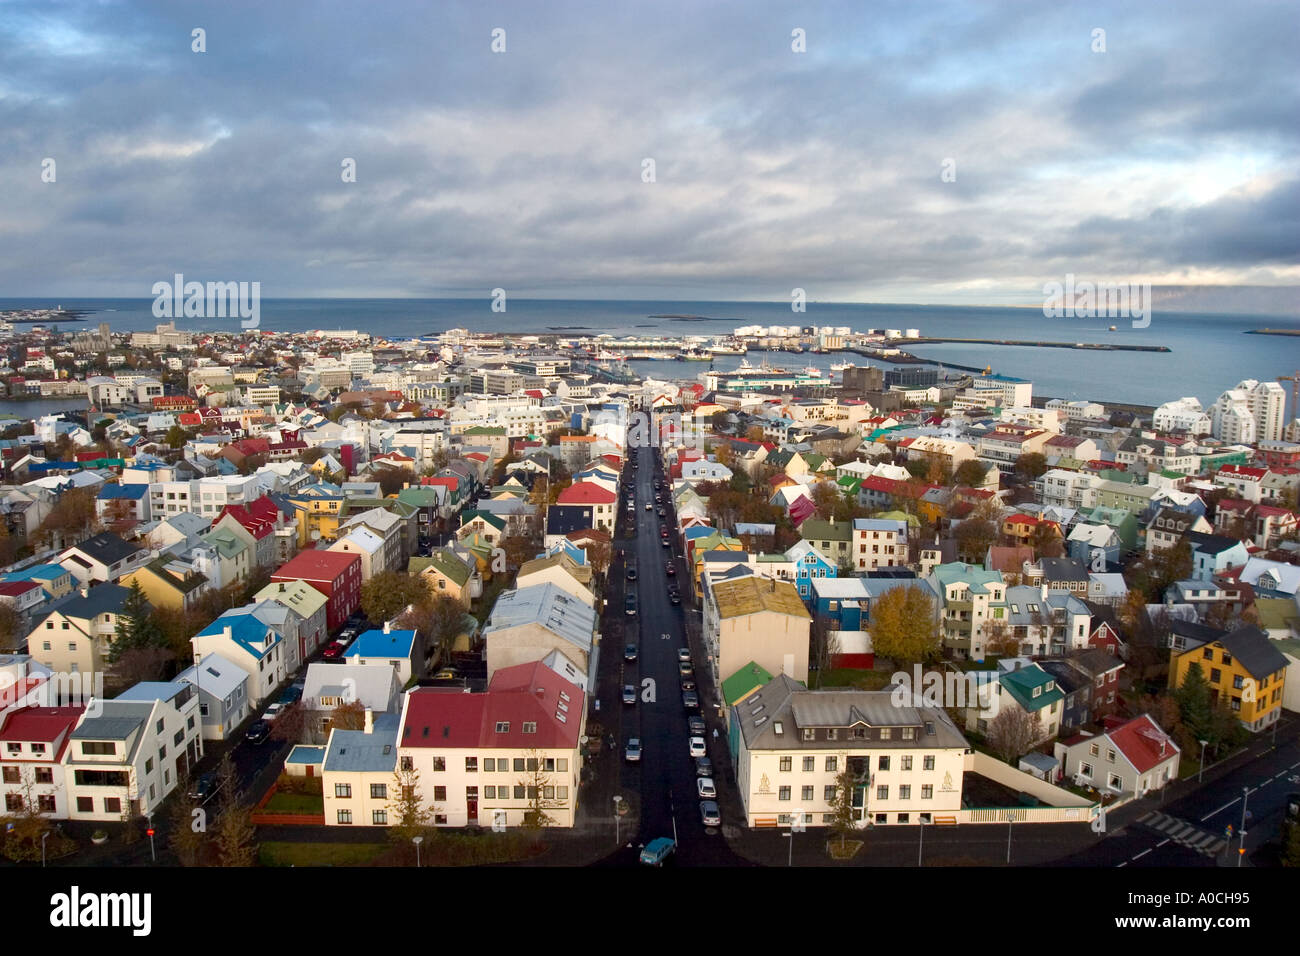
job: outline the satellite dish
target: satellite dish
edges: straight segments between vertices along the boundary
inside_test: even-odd
[[[589,743],[589,738],[586,734],[580,737],[580,744],[585,746]]]

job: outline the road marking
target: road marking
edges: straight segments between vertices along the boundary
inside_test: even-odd
[[[1235,799],[1208,814],[1200,819],[1203,822],[1209,819],[1218,813],[1232,806],[1242,798],[1235,798]]]
[[[1151,852],[1151,849],[1147,849],[1133,857],[1132,859],[1135,860],[1139,859]]]
[[[1117,867],[1123,867],[1127,865],[1128,861],[1125,861],[1118,864]]]
[[[1168,843],[1171,842],[1170,839],[1166,838],[1156,845],[1156,849],[1162,847]]]

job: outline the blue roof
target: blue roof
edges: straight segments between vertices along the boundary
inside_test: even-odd
[[[364,657],[402,659],[411,657],[416,635],[415,630],[393,630],[387,633],[377,629],[372,629],[364,633],[352,643],[344,653],[345,658]]]
[[[105,484],[96,497],[100,500],[126,499],[137,500],[143,499],[150,489],[148,484]]]
[[[8,572],[5,576],[5,580],[12,581],[43,580],[52,580],[71,573],[60,564],[41,564],[19,571]]]
[[[298,764],[319,765],[323,762],[326,751],[326,747],[318,746],[294,745],[286,759],[286,764]]]
[[[268,631],[274,630],[249,613],[251,609],[234,609],[223,614],[201,631],[198,636],[221,635],[226,627],[230,627],[233,640],[246,651],[255,657],[262,657],[267,652],[256,649],[253,645],[262,643]]]

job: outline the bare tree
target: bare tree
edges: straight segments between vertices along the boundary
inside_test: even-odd
[[[222,867],[249,867],[256,863],[258,852],[255,828],[251,821],[251,809],[244,803],[233,761],[228,751],[222,758],[217,770],[220,791],[222,795],[215,835],[215,843]]]
[[[818,672],[818,687],[826,671],[833,668],[835,660],[843,651],[838,629],[832,629],[829,621],[821,617],[816,617],[813,622],[810,634],[811,640],[811,659]]]
[[[1037,712],[1030,713],[1018,707],[1002,708],[990,723],[987,736],[987,742],[997,753],[1010,763],[1030,750],[1042,736],[1040,719]]]
[[[551,772],[546,767],[547,758],[538,750],[527,751],[525,762],[525,776],[519,780],[519,785],[524,787],[528,806],[524,816],[524,828],[537,829],[552,825],[557,821],[547,810],[565,806],[565,802],[557,800],[555,796],[556,790],[552,780]]]

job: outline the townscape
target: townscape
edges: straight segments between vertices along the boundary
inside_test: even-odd
[[[802,865],[1004,862],[1084,863],[1300,865],[1295,742],[1300,696],[1300,428],[1292,383],[1245,380],[1211,404],[1177,395],[1155,408],[1038,397],[1033,382],[974,370],[950,378],[923,364],[883,367],[872,362],[918,331],[746,327],[729,336],[644,340],[452,330],[402,340],[349,330],[310,332],[81,329],[45,320],[3,333],[8,395],[67,399],[62,413],[0,417],[0,625],[6,858],[100,865],[162,861],[172,865],[505,863]],[[657,378],[628,370],[627,354],[646,349],[701,356],[758,352],[737,371]],[[780,350],[849,352],[831,375],[768,362]],[[1167,790],[1186,800],[1239,798],[1210,822],[1163,812]],[[1257,771],[1262,783],[1238,798],[1222,775]]]

